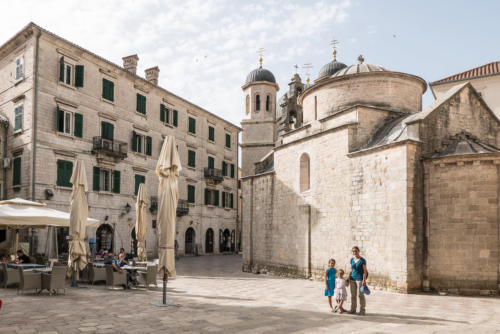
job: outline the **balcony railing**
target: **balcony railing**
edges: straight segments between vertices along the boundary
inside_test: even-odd
[[[177,211],[177,216],[180,217],[188,214],[189,212],[189,208],[187,200],[181,199],[178,200]]]
[[[222,171],[221,169],[209,168],[204,168],[204,178],[207,179],[208,179],[216,183],[222,182],[224,179],[222,175]]]
[[[178,217],[180,217],[188,214],[189,212],[189,208],[187,200],[182,199],[178,199],[178,203],[176,213]],[[156,196],[151,196],[150,199],[150,212],[153,213],[157,212],[158,206],[158,197]]]
[[[93,152],[96,152],[123,159],[127,157],[128,143],[116,140],[111,140],[98,136],[93,138]]]

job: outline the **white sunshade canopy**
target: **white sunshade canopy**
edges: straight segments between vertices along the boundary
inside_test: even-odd
[[[26,200],[18,198],[8,200],[0,201],[0,226],[6,226],[15,229],[38,227],[42,228],[47,226],[66,227],[70,227],[70,213],[48,208],[45,204]],[[97,227],[101,221],[92,218],[87,218],[87,222],[86,227]]]

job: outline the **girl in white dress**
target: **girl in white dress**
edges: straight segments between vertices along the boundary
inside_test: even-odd
[[[343,278],[344,272],[342,269],[339,269],[337,273],[337,277],[335,283],[335,289],[334,294],[337,305],[334,311],[334,312],[339,311],[343,313],[347,311],[343,308],[343,302],[348,299],[347,298],[347,294],[346,287],[349,283]]]

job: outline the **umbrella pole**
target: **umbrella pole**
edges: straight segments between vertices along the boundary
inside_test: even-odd
[[[168,277],[166,272],[165,271],[163,278],[163,298],[162,303],[151,303],[154,305],[160,307],[164,307],[175,306],[177,307],[181,305],[173,303],[172,302],[168,302],[166,299],[166,292]]]

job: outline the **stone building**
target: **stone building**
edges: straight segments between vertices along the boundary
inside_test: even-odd
[[[352,246],[357,245],[368,262],[369,284],[396,291],[407,292],[431,289],[490,294],[497,293],[499,286],[499,234],[500,120],[469,81],[451,85],[428,107],[422,109],[422,96],[428,86],[422,78],[366,63],[360,55],[358,64],[347,66],[335,59],[323,67],[318,78],[310,85],[299,86],[300,78],[296,74],[290,84],[290,90],[279,102],[280,108],[259,109],[257,101],[268,93],[273,107],[278,87],[271,72],[261,68],[250,73],[243,87],[246,103],[242,137],[242,224],[243,270],[257,272],[268,271],[283,275],[322,278],[329,258],[336,258],[338,268],[348,269]]]
[[[180,254],[196,253],[205,254],[233,250],[236,244],[237,208],[238,127],[158,85],[159,67],[146,69],[144,79],[136,74],[138,55],[123,57],[123,68],[34,24],[31,23],[0,47],[0,112],[9,124],[3,144],[2,198],[20,197],[44,202],[53,208],[68,211],[71,188],[69,180],[75,159],[84,159],[89,185],[89,216],[100,220],[102,224],[98,229],[89,230],[89,236],[95,239],[97,248],[125,249],[133,253],[135,246],[135,195],[140,183],[146,183],[149,197],[147,252],[153,254],[156,248],[156,218],[158,178],[154,171],[163,140],[166,135],[175,135],[183,167],[179,180],[180,199],[177,211],[177,239]],[[46,230],[34,230],[21,236],[25,239],[29,237],[35,251],[44,252]],[[59,251],[65,251],[67,231],[58,230]],[[4,239],[9,239],[9,232],[3,230]]]

